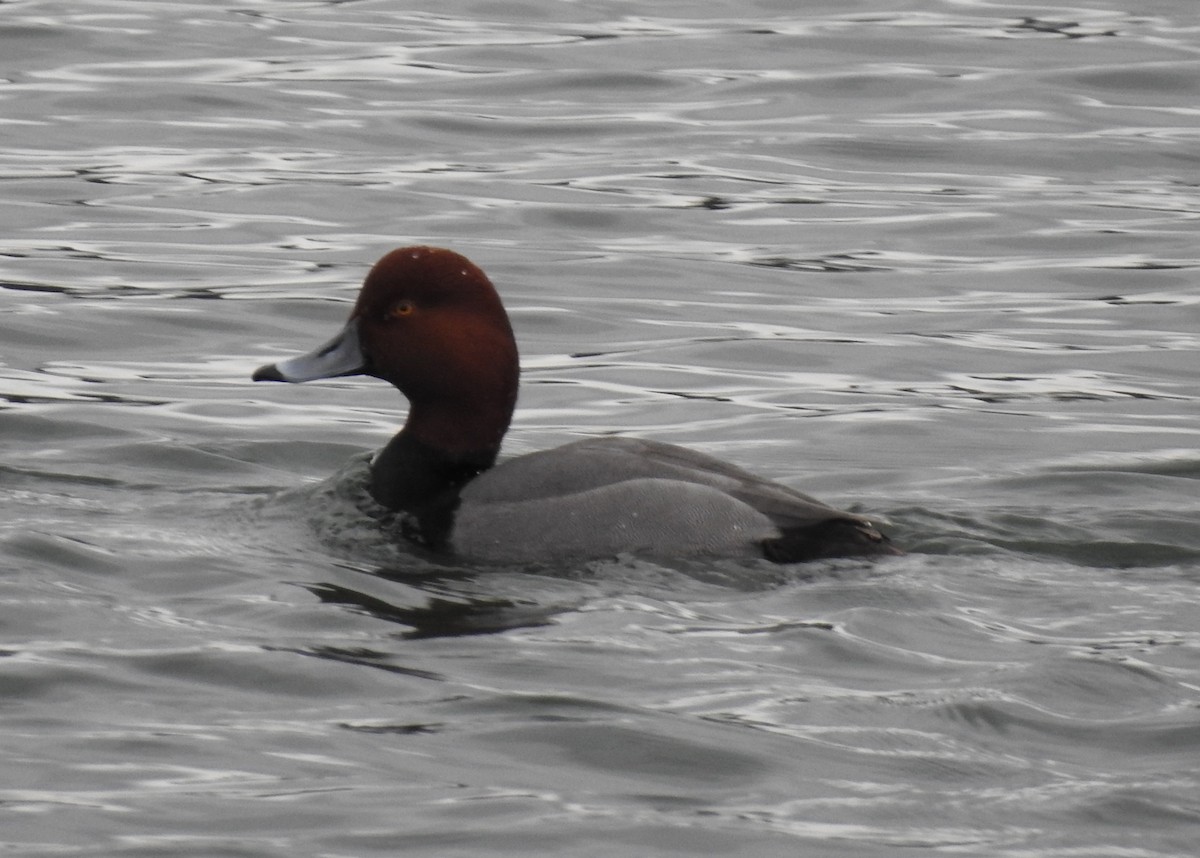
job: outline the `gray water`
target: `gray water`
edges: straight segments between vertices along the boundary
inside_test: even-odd
[[[1050,6],[967,0],[896,2],[449,0],[441,3],[94,0],[0,2],[0,750],[0,853],[17,856],[872,856],[879,855],[1194,857],[1200,838],[1200,479],[1199,416],[1200,28],[1192,0]],[[489,271],[509,306],[524,356],[523,392],[507,455],[610,431],[696,446],[828,500],[882,517],[909,556],[878,563],[657,565],[627,557],[570,568],[486,570],[429,564],[386,542],[346,503],[344,483],[402,420],[403,400],[378,381],[347,379],[299,387],[251,384],[253,367],[321,342],[342,322],[368,264],[394,245],[449,245]]]

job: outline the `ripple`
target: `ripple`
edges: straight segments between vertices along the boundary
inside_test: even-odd
[[[423,12],[337,1],[219,7],[101,0],[65,7],[29,0],[0,25],[4,57],[2,359],[6,460],[0,471],[0,673],[10,745],[3,844],[16,854],[390,854],[395,851],[575,854],[601,842],[633,854],[872,854],[900,847],[993,854],[1191,855],[1195,841],[1197,637],[1195,222],[1196,29],[1179,1],[1136,12],[1056,5],[1030,11],[980,3],[921,9],[720,0],[640,11],[608,4],[472,3]],[[910,555],[881,564],[663,566],[626,558],[565,569],[475,571],[411,555],[359,509],[352,478],[403,417],[403,403],[379,383],[341,380],[302,390],[251,384],[253,366],[321,339],[344,318],[366,266],[385,249],[408,242],[448,243],[481,262],[506,297],[525,357],[525,388],[508,447],[513,454],[603,432],[645,434],[706,449],[816,494],[885,513]]]

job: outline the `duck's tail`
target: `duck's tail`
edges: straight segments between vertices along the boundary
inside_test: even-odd
[[[764,556],[775,563],[793,563],[840,557],[895,556],[905,553],[895,547],[888,538],[868,522],[850,518],[833,518],[813,524],[793,527],[784,530],[780,536],[762,542]]]

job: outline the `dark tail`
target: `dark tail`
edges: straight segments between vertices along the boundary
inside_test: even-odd
[[[904,552],[892,545],[889,539],[868,523],[853,519],[835,518],[809,525],[785,529],[781,536],[762,542],[765,558],[777,563],[793,563],[840,557],[901,556]]]

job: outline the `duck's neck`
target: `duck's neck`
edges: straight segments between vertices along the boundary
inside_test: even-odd
[[[497,454],[497,448],[458,453],[433,446],[414,436],[406,427],[382,449],[371,464],[369,490],[375,501],[393,511],[405,514],[401,523],[405,536],[433,548],[443,547],[449,535],[461,488],[472,479],[493,465]]]
[[[494,464],[516,404],[516,361],[495,364],[506,372],[492,384],[471,386],[464,395],[450,397],[439,388],[436,396],[423,396],[421,390],[403,390],[410,403],[405,425],[376,456],[371,466],[369,490],[376,502],[391,510],[407,514],[407,518],[416,523],[420,532],[407,534],[430,545],[440,545],[448,536],[461,487]]]
[[[418,514],[450,493],[456,495],[458,490],[470,480],[493,465],[498,452],[498,446],[468,451],[453,451],[424,442],[406,427],[394,437],[377,455],[371,465],[370,492],[375,501],[390,509]]]

